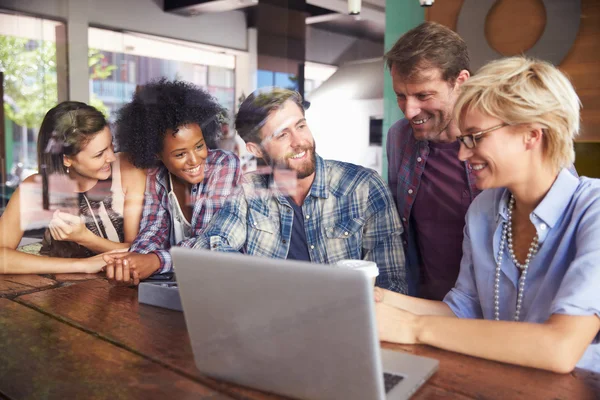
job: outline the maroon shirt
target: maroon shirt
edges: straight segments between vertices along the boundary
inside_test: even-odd
[[[429,142],[430,151],[422,174],[412,211],[411,222],[415,229],[417,242],[421,260],[419,293],[420,297],[437,300],[441,300],[453,288],[458,276],[462,252],[463,231],[465,214],[471,202],[471,195],[464,165],[458,158],[459,141],[451,143],[437,143]]]

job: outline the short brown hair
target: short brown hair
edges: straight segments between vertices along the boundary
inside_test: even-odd
[[[266,121],[271,112],[280,108],[288,100],[292,100],[301,110],[304,115],[305,107],[302,97],[298,92],[282,88],[274,87],[270,87],[257,90],[248,96],[241,104],[235,120],[235,127],[240,137],[246,142],[251,142],[259,144],[261,140],[259,132]]]
[[[433,22],[425,22],[402,35],[389,51],[385,55],[388,68],[393,69],[405,77],[412,78],[425,69],[438,68],[442,71],[442,78],[448,82],[453,82],[462,70],[469,70],[469,57],[466,42],[455,32],[443,25]]]

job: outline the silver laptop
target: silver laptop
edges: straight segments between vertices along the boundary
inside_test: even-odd
[[[301,399],[407,399],[437,370],[438,361],[404,353],[380,349],[374,313],[373,290],[369,278],[362,273],[302,262],[263,258],[244,255],[178,248],[171,249],[188,330],[198,371],[215,378],[266,391]]]

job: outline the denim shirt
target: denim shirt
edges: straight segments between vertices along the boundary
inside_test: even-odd
[[[547,195],[529,216],[539,236],[539,251],[530,261],[527,275],[520,320],[526,322],[543,323],[553,314],[562,314],[578,316],[600,315],[600,179],[577,178],[567,169],[562,169]],[[459,318],[494,319],[494,286],[496,262],[502,231],[502,225],[507,219],[507,206],[509,195],[508,189],[493,189],[482,192],[471,205],[467,214],[460,274],[455,286],[443,300]],[[506,249],[501,265],[500,292],[500,320],[512,320],[515,312],[519,274]],[[578,363],[578,367],[600,372],[600,332],[595,337]]]
[[[361,259],[374,261],[379,268],[378,286],[402,293],[407,291],[404,263],[404,254],[400,237],[402,230],[392,197],[386,185],[376,172],[353,164],[323,159],[317,155],[314,181],[302,206],[304,225],[310,258],[313,263],[332,264],[343,259]],[[274,185],[271,176],[251,173],[244,176],[244,182],[239,190],[215,216],[195,247],[208,248],[219,251],[241,251],[247,254],[273,258],[286,259],[289,250],[293,220],[293,210],[288,200]]]

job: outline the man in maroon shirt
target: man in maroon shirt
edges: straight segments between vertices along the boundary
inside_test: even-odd
[[[478,193],[469,165],[458,160],[459,142],[455,139],[460,133],[451,114],[461,86],[469,77],[469,59],[466,44],[458,34],[440,24],[425,22],[403,35],[386,55],[399,107],[406,117],[396,123],[389,129],[387,145],[389,182],[404,229],[403,237],[410,294],[430,299],[441,300],[454,285],[459,272],[462,250],[464,219],[468,207]]]

